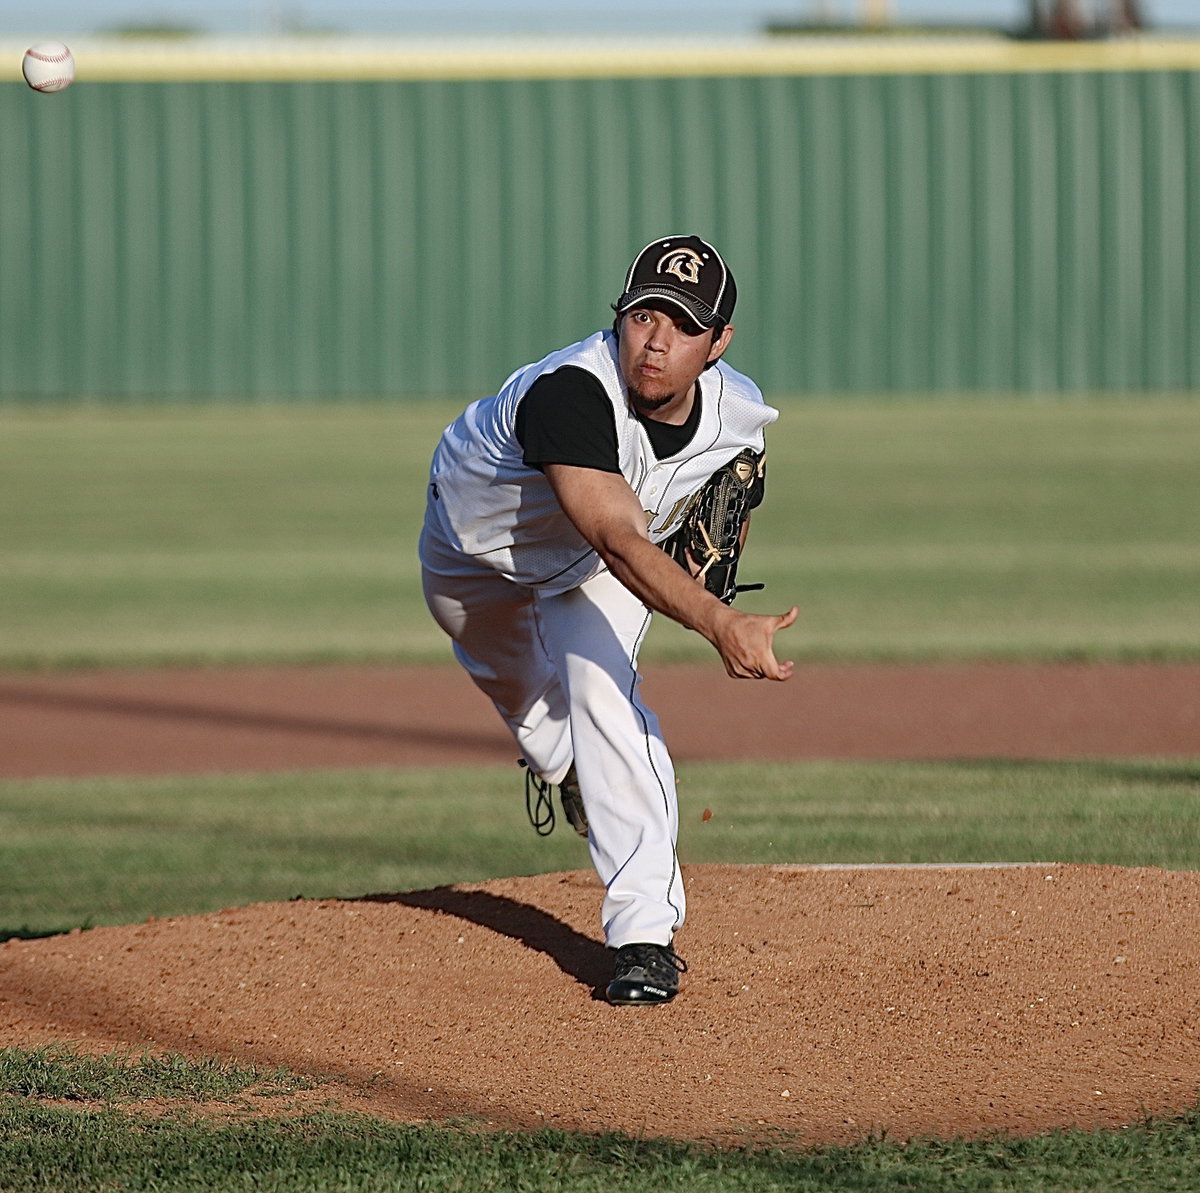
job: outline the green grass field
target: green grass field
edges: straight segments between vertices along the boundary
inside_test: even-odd
[[[1041,657],[1200,658],[1200,468],[1200,403],[1180,396],[1043,403],[1031,399],[787,401],[771,436],[768,498],[757,519],[742,578],[769,586],[742,599],[746,608],[775,612],[797,602],[803,617],[786,642],[798,658]],[[446,645],[423,609],[415,557],[428,457],[440,428],[455,411],[447,406],[362,406],[30,411],[0,412],[0,505],[11,514],[0,523],[0,667],[262,659],[446,659]],[[645,657],[708,657],[707,643],[666,623],[652,632]]]
[[[1041,402],[1028,399],[788,402],[770,444],[770,483],[741,578],[769,583],[745,608],[803,608],[787,652],[799,658],[1200,658],[1200,404],[1184,396]],[[451,407],[421,406],[0,411],[0,669],[265,660],[449,658],[421,603],[414,553],[428,452]],[[66,1052],[0,1051],[0,1190],[493,1190],[887,1191],[1193,1190],[1200,1186],[1200,1117],[1132,1124],[1124,1132],[1067,1132],[1025,1140],[887,1142],[814,1150],[711,1151],[664,1141],[393,1126],[346,1114],[315,1113],[283,1121],[241,1113],[266,1092],[299,1088],[306,1078],[169,1057],[86,1060]],[[584,848],[568,832],[538,840],[524,823],[516,773],[494,769],[0,782],[0,940],[291,897],[360,894],[587,866]],[[687,862],[1050,860],[1193,868],[1200,864],[1200,760],[1173,762],[738,765],[681,767],[681,856]],[[663,624],[652,634],[645,659],[710,657],[696,636]],[[229,1119],[195,1110],[213,1099],[230,1103]]]

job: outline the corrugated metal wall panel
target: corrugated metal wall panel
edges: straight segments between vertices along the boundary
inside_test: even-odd
[[[655,234],[692,229],[716,239],[740,275],[739,333],[730,357],[773,392],[1190,388],[1200,383],[1200,73],[1113,70],[1015,73],[331,81],[87,83],[54,98],[0,85],[0,398],[24,400],[65,396],[311,398],[477,393],[495,387],[512,368],[604,323],[628,258]]]

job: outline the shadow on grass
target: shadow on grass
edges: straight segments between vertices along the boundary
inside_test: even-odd
[[[12,940],[35,940],[65,934],[73,930],[72,926],[52,929],[34,930],[26,926],[15,929],[0,928],[0,944]],[[85,929],[91,926],[90,923],[77,926]]]
[[[503,740],[501,730],[472,734],[459,727],[442,729],[410,727],[398,722],[356,722],[277,711],[257,711],[184,701],[130,697],[110,693],[98,694],[41,690],[35,685],[0,680],[0,704],[122,716],[129,719],[198,724],[214,727],[279,732],[305,736],[322,736],[387,744],[428,746],[450,750],[454,755],[477,754],[491,761]]]
[[[442,887],[424,891],[364,896],[355,901],[382,903],[396,903],[454,916],[514,940],[549,957],[563,972],[591,990],[594,999],[603,999],[605,986],[610,978],[611,959],[605,947],[540,908],[502,896],[480,891],[463,891]]]

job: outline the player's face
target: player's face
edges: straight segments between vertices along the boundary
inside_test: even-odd
[[[732,325],[726,326],[715,339],[711,329],[702,329],[672,308],[659,309],[638,307],[625,314],[620,325],[619,362],[631,401],[637,410],[645,414],[663,411],[687,399],[694,383],[709,362],[717,359],[724,351],[733,333]]]

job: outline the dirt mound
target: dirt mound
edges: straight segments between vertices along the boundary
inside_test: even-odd
[[[596,934],[599,885],[590,871],[519,878],[405,894],[272,904],[0,945],[0,1046],[63,1040],[96,1051],[143,1047],[228,1057],[333,1077],[332,1091],[346,1106],[406,1121],[437,1121],[466,1116],[496,1125],[624,1132],[718,1141],[849,1142],[875,1130],[897,1137],[1027,1133],[1067,1125],[1116,1125],[1194,1104],[1200,1070],[1200,873],[1049,865],[1006,868],[838,868],[697,866],[688,869],[691,919],[675,944],[691,964],[679,999],[663,1008],[611,1008],[600,997],[611,963]]]

